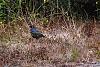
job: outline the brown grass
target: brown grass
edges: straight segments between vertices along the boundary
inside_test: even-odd
[[[56,20],[55,19],[50,22],[47,26],[48,27],[43,27],[41,23],[42,22],[37,21],[38,23],[35,22],[37,26],[37,28],[47,37],[37,40],[31,37],[30,32],[29,34],[29,29],[28,25],[23,21],[25,20],[19,20],[15,22],[12,22],[8,24],[1,24],[0,27],[0,63],[1,63],[0,65],[3,65],[2,67],[5,65],[7,65],[10,67],[14,66],[19,65],[19,67],[37,67],[41,66],[46,67],[62,67],[68,63],[72,62],[77,63],[75,62],[80,63],[93,62],[98,60],[99,58],[100,60],[100,24],[94,23],[94,21],[87,21],[92,23],[85,23],[78,21],[70,20],[72,21],[63,20],[63,18]]]

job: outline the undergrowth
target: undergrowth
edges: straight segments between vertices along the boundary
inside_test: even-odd
[[[58,66],[62,64],[63,65],[70,62],[84,62],[90,61],[88,60],[92,58],[92,61],[94,61],[99,58],[100,54],[100,48],[99,37],[100,33],[99,28],[100,30],[100,25],[93,21],[86,21],[92,23],[84,23],[81,21],[69,20],[71,21],[66,20],[62,17],[60,17],[57,19],[58,18],[51,20],[53,21],[48,21],[50,23],[48,23],[45,28],[41,21],[40,21],[36,19],[36,22],[32,21],[34,25],[35,22],[36,27],[47,37],[36,40],[35,39],[31,37],[27,23],[24,22],[24,19],[15,21],[8,24],[0,24],[0,63],[1,63],[0,65],[5,65],[12,66],[16,65],[23,66],[34,66],[36,67],[50,65],[53,67],[58,65]],[[42,21],[45,23],[44,21],[46,21],[47,23],[47,20]]]

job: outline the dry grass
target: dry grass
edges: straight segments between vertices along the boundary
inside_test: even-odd
[[[9,67],[13,67],[17,65],[19,67],[67,67],[63,65],[65,65],[68,63],[72,62],[77,63],[85,63],[89,62],[100,61],[100,24],[95,23],[92,21],[87,21],[92,23],[83,23],[79,21],[75,22],[77,21],[71,20],[72,21],[63,20],[63,18],[62,18],[58,20],[52,20],[48,25],[48,26],[43,28],[41,23],[34,23],[36,24],[38,29],[41,30],[46,37],[38,40],[33,39],[30,34],[29,32],[29,28],[27,24],[22,20],[18,20],[16,24],[16,22],[11,23],[7,25],[5,24],[1,24],[0,27],[0,62],[2,66],[0,66],[1,67],[5,66],[3,65],[8,65]],[[37,22],[39,22],[38,20]],[[73,67],[75,67],[74,65]],[[55,22],[57,23],[54,23]]]

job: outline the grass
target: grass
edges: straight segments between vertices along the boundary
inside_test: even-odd
[[[92,48],[94,52],[95,55],[93,56],[92,57],[94,61],[96,56],[97,59],[100,59],[99,54],[100,54],[99,50],[96,49],[96,50],[93,49],[97,47],[98,49],[100,48],[99,44],[100,45],[98,36],[100,35],[100,31],[97,29],[100,29],[100,24],[90,24],[84,23],[81,21],[76,21],[74,20],[68,21],[59,16],[59,18],[52,19],[52,21],[47,23],[49,24],[45,27],[43,27],[42,23],[38,20],[36,20],[35,24],[38,29],[41,30],[46,37],[44,38],[38,39],[40,40],[34,40],[36,39],[32,38],[29,32],[29,28],[27,24],[28,23],[25,23],[23,19],[12,22],[9,25],[5,24],[0,24],[0,58],[0,62],[2,66],[1,67],[4,65],[7,65],[11,67],[11,66],[18,65],[21,67],[33,67],[31,66],[37,67],[42,66],[46,67],[50,66],[52,67],[56,66],[65,65],[66,63],[75,62],[75,63],[80,62],[80,63],[84,61],[81,60],[87,61],[86,62],[88,61],[87,58],[92,59],[88,57],[92,55],[90,54],[89,53],[90,48],[91,50]],[[88,37],[89,33],[92,33],[91,36]],[[90,21],[88,22],[92,22],[94,21]],[[90,28],[91,27],[92,27],[94,28]],[[88,29],[89,27],[89,30],[86,29]]]
[[[79,55],[79,54],[78,50],[74,48],[73,50],[72,48],[72,56],[71,54],[72,59],[70,59],[74,62],[78,59]]]

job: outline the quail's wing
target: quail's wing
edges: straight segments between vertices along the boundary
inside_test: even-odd
[[[32,28],[30,31],[33,33],[39,32],[36,28]]]

